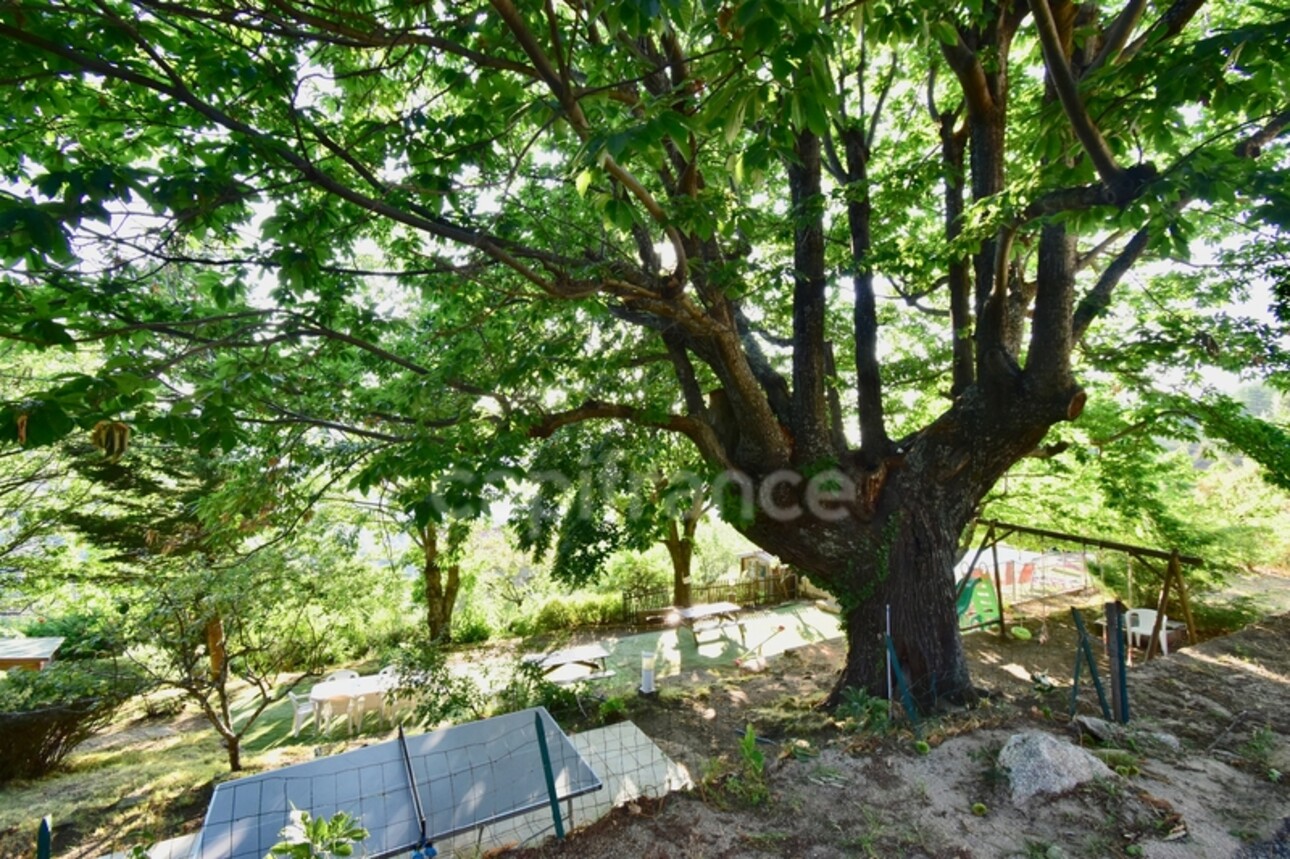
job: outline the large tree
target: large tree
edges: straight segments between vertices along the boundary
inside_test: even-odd
[[[1125,289],[1142,287],[1126,273],[1233,224],[1246,230],[1250,265],[1284,266],[1286,94],[1276,82],[1290,79],[1289,22],[1273,5],[1218,0],[809,2],[774,0],[391,4],[236,0],[32,0],[0,8],[5,110],[0,122],[0,248],[11,267],[0,288],[4,336],[40,346],[98,340],[111,358],[102,376],[15,398],[3,414],[8,436],[34,443],[106,416],[231,450],[247,420],[324,428],[362,448],[360,485],[467,464],[484,473],[523,441],[586,420],[626,421],[685,435],[716,473],[724,511],[752,540],[808,572],[843,603],[850,652],[839,685],[881,686],[881,621],[889,605],[896,650],[922,702],[973,697],[954,614],[952,564],[960,535],[986,492],[1059,423],[1078,419],[1088,395],[1076,378],[1079,345]],[[1244,438],[1251,449],[1285,437]],[[194,355],[201,371],[179,380]]]
[[[524,472],[536,486],[512,512],[511,525],[519,547],[539,558],[552,551],[552,577],[569,587],[583,586],[603,576],[610,557],[621,549],[643,552],[658,543],[667,550],[672,571],[672,603],[677,606],[691,605],[691,572],[697,528],[711,506],[710,485],[693,459],[693,449],[656,430],[641,430],[631,426],[600,433],[588,427],[566,429],[559,437],[540,447]]]

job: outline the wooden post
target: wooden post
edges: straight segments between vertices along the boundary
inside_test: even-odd
[[[992,545],[993,566],[994,572],[993,581],[996,594],[997,607],[999,615],[998,619],[999,631],[1001,637],[1006,635],[1004,604],[1003,599],[999,566],[999,561],[997,549],[997,539]]]
[[[1172,553],[1169,563],[1169,569],[1172,573],[1177,583],[1179,597],[1188,633],[1189,644],[1194,645],[1198,642],[1194,619],[1191,612],[1187,590],[1181,569],[1181,558],[1176,548]]]
[[[1127,604],[1131,607],[1136,605],[1134,597],[1133,580],[1133,554],[1126,554],[1127,593]]]
[[[1118,602],[1105,603],[1105,627],[1107,631],[1107,647],[1111,684],[1111,695],[1112,711],[1116,720],[1122,724],[1129,723],[1129,704],[1128,700],[1126,658],[1127,640],[1125,634],[1123,604]]]
[[[1181,557],[1175,548],[1167,565],[1157,607],[1157,618],[1148,644],[1146,659],[1150,659],[1157,652],[1161,631],[1168,635],[1165,623],[1169,592],[1171,587],[1177,587],[1178,599],[1187,631],[1189,644],[1197,644],[1195,624],[1190,608],[1186,585],[1181,570]]]

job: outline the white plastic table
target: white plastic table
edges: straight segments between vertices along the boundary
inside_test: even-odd
[[[389,675],[373,674],[349,678],[320,682],[311,689],[309,697],[314,709],[315,723],[318,732],[322,734],[324,715],[329,707],[332,714],[348,713],[352,701],[374,694],[383,701],[385,693],[397,686],[397,679]]]

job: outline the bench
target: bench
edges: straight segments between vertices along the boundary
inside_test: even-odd
[[[594,643],[559,650],[548,653],[535,653],[526,655],[521,659],[524,663],[537,665],[546,677],[557,683],[570,683],[603,679],[614,676],[615,672],[607,667],[607,659],[610,654],[601,644]],[[561,670],[569,666],[579,666],[588,670],[587,673],[569,673]]]
[[[696,647],[698,642],[696,625],[700,622],[715,619],[716,623],[706,628],[721,630],[734,625],[739,629],[741,642],[745,642],[746,630],[744,624],[737,618],[741,607],[731,602],[718,602],[714,603],[696,605],[675,610],[681,624],[689,628]]]

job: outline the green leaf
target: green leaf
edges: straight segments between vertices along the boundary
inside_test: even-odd
[[[932,33],[937,40],[946,45],[955,45],[959,42],[959,37],[957,29],[953,23],[944,19],[932,21],[930,25]]]

